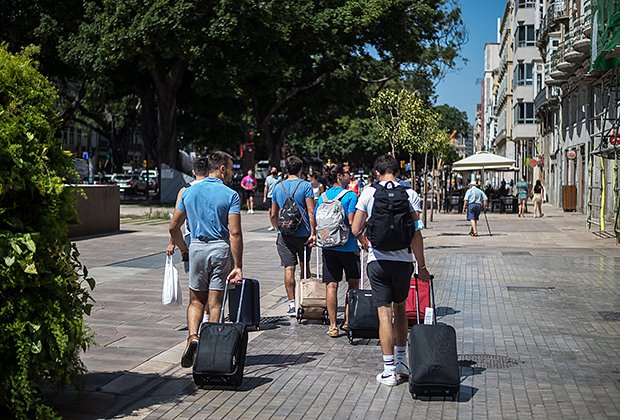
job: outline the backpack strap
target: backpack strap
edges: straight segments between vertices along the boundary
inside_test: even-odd
[[[327,196],[325,192],[321,194],[321,198],[323,199],[323,202],[327,202],[330,201]]]
[[[343,189],[336,197],[334,197],[333,201],[337,200],[341,200],[344,196],[345,195],[350,192],[354,192],[352,191]]]

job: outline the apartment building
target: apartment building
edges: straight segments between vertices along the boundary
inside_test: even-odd
[[[494,110],[495,124],[495,137],[491,146],[490,150],[497,154],[504,156],[511,159],[515,159],[515,148],[512,140],[513,114],[512,86],[513,64],[513,41],[512,43],[513,29],[512,21],[513,15],[513,0],[509,0],[506,4],[499,31],[500,35],[498,53],[499,51],[499,67],[497,75],[497,82],[492,91],[495,105]]]
[[[620,240],[620,174],[618,168],[620,149],[618,134],[620,117],[620,0],[538,0],[537,7],[540,25],[537,31],[537,46],[544,61],[543,82],[536,96],[535,109],[538,125],[537,145],[543,150],[544,163],[542,176],[552,203],[565,209],[584,212],[589,226],[600,234],[614,235]]]
[[[481,144],[478,150],[492,150],[492,146],[496,135],[497,124],[494,112],[496,99],[494,92],[497,88],[499,69],[499,43],[486,43],[484,51],[484,77],[482,83],[481,108],[481,119],[480,123],[481,137]]]

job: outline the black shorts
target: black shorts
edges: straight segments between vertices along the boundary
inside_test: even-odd
[[[254,194],[254,191],[250,190],[244,190],[244,195],[246,200],[247,199],[253,198]]]
[[[285,235],[278,233],[276,243],[277,251],[281,261],[281,266],[287,267],[296,266],[299,262],[303,260],[304,250],[304,246],[306,249],[306,257],[309,262],[311,255],[311,248],[306,246],[305,243],[308,239],[308,237],[300,237]]]
[[[268,210],[271,210],[272,204],[272,198],[267,198],[266,201],[266,205]]]
[[[360,279],[361,275],[360,268],[360,261],[359,254],[354,252],[343,252],[324,249],[322,258],[323,262],[323,282],[327,283],[334,282],[340,282],[342,279],[344,270],[346,279]]]
[[[410,287],[410,281],[413,271],[413,263],[409,262],[382,260],[376,260],[367,264],[367,271],[371,286],[374,300],[377,306],[389,305],[393,303],[403,303],[407,298]]]

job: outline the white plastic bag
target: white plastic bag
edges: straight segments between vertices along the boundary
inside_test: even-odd
[[[182,295],[180,289],[180,282],[178,274],[178,271],[174,265],[172,255],[166,257],[163,287],[162,294],[162,303],[165,305],[173,304],[180,305],[182,304]]]

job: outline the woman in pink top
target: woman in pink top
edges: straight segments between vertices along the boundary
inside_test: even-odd
[[[257,179],[253,176],[253,172],[250,168],[247,173],[247,175],[243,178],[241,182],[241,186],[244,190],[244,194],[246,201],[247,209],[248,207],[247,214],[254,214],[253,205],[253,198],[257,185]]]

